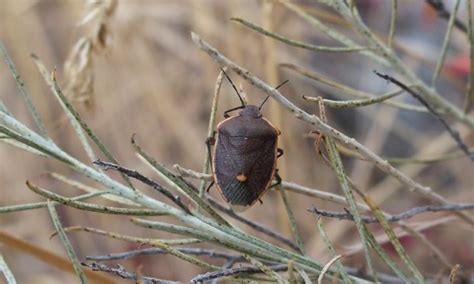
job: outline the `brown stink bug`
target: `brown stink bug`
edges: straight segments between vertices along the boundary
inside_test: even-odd
[[[232,205],[245,207],[253,205],[268,189],[281,183],[281,179],[276,168],[276,160],[283,154],[283,150],[277,147],[278,143],[278,136],[282,133],[274,125],[262,116],[261,110],[268,97],[258,106],[246,104],[228,75],[222,71],[238,95],[241,105],[228,110],[224,112],[225,119],[217,125],[213,137],[209,137],[206,142],[213,170],[214,180],[209,187],[216,183],[219,191],[225,200]],[[227,113],[241,109],[238,115],[231,116]],[[270,185],[274,176],[277,184]],[[215,145],[212,156],[211,152],[211,145]],[[276,88],[281,86],[287,82],[286,80]]]

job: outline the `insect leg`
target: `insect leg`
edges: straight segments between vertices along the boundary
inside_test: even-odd
[[[283,149],[279,148],[277,148],[277,158],[281,157],[284,153]]]
[[[212,157],[211,146],[215,146],[214,145],[216,142],[216,131],[214,130],[211,137],[207,137],[206,141],[207,149],[207,153],[209,158],[209,162],[211,165],[211,169],[212,167]]]
[[[213,164],[211,148],[211,146],[215,144],[215,137],[216,131],[213,131],[212,136],[207,138],[205,144],[206,142],[207,147],[208,155],[209,162],[211,166],[210,165],[212,176],[214,176],[212,164]],[[209,192],[210,188],[214,185],[214,179],[209,185],[206,190],[206,192]]]
[[[213,166],[213,163],[211,147],[212,146],[214,145],[216,141],[215,140],[216,131],[213,131],[212,136],[207,138],[205,143],[206,143],[207,146],[208,158],[210,165],[212,176],[214,176],[213,169],[212,164]],[[214,181],[213,181],[207,190],[208,192],[210,188],[213,185]]]
[[[240,109],[241,109],[245,107],[245,105],[240,105],[242,106],[235,107],[225,111],[223,115],[224,115],[225,118],[227,118],[231,116],[227,113]]]
[[[208,187],[207,186],[206,192],[210,192],[209,191],[214,184],[215,184],[214,180],[212,181],[211,182]]]
[[[276,182],[268,188],[272,188],[277,186],[281,184],[282,183],[282,179],[280,175],[278,173],[278,169],[276,169],[275,172],[275,174],[274,174]]]

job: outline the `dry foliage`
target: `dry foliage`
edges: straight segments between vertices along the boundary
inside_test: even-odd
[[[294,39],[326,46],[341,45],[316,29],[279,2],[246,0],[218,1],[115,1],[4,1],[0,10],[0,39],[6,46],[25,82],[51,137],[65,150],[84,161],[88,159],[62,111],[28,55],[35,52],[49,67],[58,66],[59,81],[85,120],[122,165],[156,179],[156,175],[137,158],[129,141],[133,133],[154,158],[170,167],[175,164],[200,171],[206,152],[205,143],[214,84],[220,68],[191,41],[190,31],[194,31],[235,62],[273,85],[286,79],[291,82],[279,91],[306,112],[318,114],[317,105],[303,100],[302,95],[338,100],[354,99],[357,93],[384,94],[398,89],[373,74],[374,69],[389,73],[394,71],[358,52],[342,53],[317,52],[296,48],[268,38],[229,19],[240,17]],[[379,104],[352,109],[326,109],[329,124],[363,144],[381,157],[390,158],[399,170],[454,203],[474,203],[474,164],[463,156],[446,130],[428,113]],[[406,223],[422,233],[418,239],[402,230],[405,224],[393,226],[405,248],[425,277],[432,279],[447,279],[454,264],[461,265],[454,275],[459,279],[473,274],[474,258],[473,227],[445,212],[420,215]],[[282,145],[286,153],[280,161],[280,173],[284,180],[342,195],[336,176],[314,149],[314,129],[298,120],[274,101],[270,101],[264,112],[282,131]],[[393,47],[405,64],[428,83],[436,66],[447,25],[447,19],[438,18],[431,8],[423,2],[398,1],[398,15]],[[83,194],[81,190],[61,182],[49,173],[58,173],[92,186],[98,186],[60,164],[0,143],[0,206],[45,200],[26,188],[25,179],[70,197]],[[358,156],[356,152],[340,147],[347,175],[384,211],[395,214],[430,202]],[[469,75],[461,60],[469,61],[469,42],[462,31],[453,29],[445,63],[438,80],[437,89],[448,101],[462,109]],[[306,210],[314,205],[319,209],[342,211],[345,206],[288,191],[288,198],[295,215],[307,255],[324,264],[335,261],[318,232],[314,215]],[[0,215],[0,230],[51,252],[63,252],[61,242],[47,238],[54,228],[45,208]],[[0,237],[0,251],[19,283],[62,283],[76,281],[75,275],[64,272],[34,257],[35,253],[4,244]],[[56,208],[64,226],[83,225],[143,238],[176,238],[176,235],[145,229],[128,222],[129,217],[95,214],[62,206]],[[120,261],[127,269],[145,275],[181,281],[186,281],[205,270],[169,255],[150,255]],[[323,219],[326,231],[344,265],[360,269],[364,256],[356,228],[350,222],[327,218]],[[257,206],[242,214],[290,237],[291,231],[284,205],[278,192],[270,191]],[[140,245],[88,233],[70,233],[69,237],[79,258],[134,249]],[[385,42],[389,26],[391,1],[355,1],[365,22]],[[5,65],[0,64],[0,98],[14,115],[29,126],[35,128]],[[350,38],[356,38],[345,20],[323,5],[304,2],[299,7]],[[309,79],[279,64],[293,64],[313,71],[351,88],[345,91],[323,82]],[[221,91],[217,120],[222,120],[222,111],[238,105],[238,100],[228,84],[224,83]],[[265,98],[264,93],[230,72],[236,84],[242,84],[250,102],[256,104]],[[473,126],[451,118],[450,125],[458,130],[466,145],[474,145]],[[390,247],[379,225],[369,227],[390,252]],[[413,98],[403,93],[392,100],[414,106],[420,106]],[[466,9],[459,9],[458,18],[467,23]],[[377,259],[376,268],[383,273],[390,271]],[[265,239],[269,238],[242,225],[247,232]],[[217,201],[221,198],[214,189],[210,193]],[[156,197],[153,191],[141,187],[146,193]],[[117,204],[100,200],[101,205]],[[465,115],[472,120],[472,112]]]

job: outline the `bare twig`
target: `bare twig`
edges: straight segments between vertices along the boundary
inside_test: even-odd
[[[93,228],[89,227],[84,227],[76,226],[74,227],[70,227],[65,229],[67,232],[84,231],[115,239],[117,239],[140,244],[144,245],[145,244],[160,248],[164,250],[169,254],[188,262],[198,266],[213,270],[218,270],[220,267],[212,265],[197,258],[193,257],[181,252],[169,244],[164,241],[157,239],[152,239],[140,238],[124,235]]]
[[[406,85],[400,81],[388,75],[384,74],[374,71],[375,74],[384,79],[395,84],[406,91],[421,103],[439,120],[449,133],[460,149],[474,162],[474,154],[471,154],[468,147],[462,140],[460,136],[458,131],[452,128],[436,109],[432,106],[421,96]]]
[[[180,200],[179,196],[175,196],[170,192],[156,182],[144,176],[137,171],[126,168],[119,165],[99,160],[92,162],[106,170],[112,169],[124,174],[130,177],[138,180],[158,191],[164,195],[185,211],[186,213],[190,213],[188,207]]]
[[[167,254],[168,252],[162,249],[158,248],[147,248],[141,249],[128,251],[119,253],[113,253],[105,255],[91,256],[86,256],[86,260],[100,261],[111,260],[126,259],[138,256],[146,255],[163,254]],[[184,247],[175,249],[183,253],[193,255],[206,256],[216,258],[223,258],[227,260],[240,261],[244,260],[243,256],[230,254],[225,252],[208,249],[200,248],[187,247]]]
[[[436,88],[436,82],[441,72],[442,67],[443,67],[447,52],[449,47],[450,41],[451,32],[452,32],[454,25],[454,21],[456,17],[456,14],[459,8],[461,0],[456,0],[452,14],[449,19],[448,26],[443,43],[441,50],[441,53],[437,62],[434,73],[433,72],[432,82],[432,86],[435,90]]]
[[[387,221],[392,222],[396,222],[402,220],[408,219],[420,214],[428,212],[438,212],[449,211],[474,210],[474,204],[448,204],[444,205],[432,205],[416,207],[396,215],[391,215],[386,217]],[[315,207],[307,210],[321,216],[340,219],[343,220],[353,220],[353,215],[346,211],[345,213],[341,212],[332,211],[320,210]],[[366,223],[377,223],[377,219],[374,217],[362,216],[362,220]]]
[[[259,268],[251,267],[240,267],[238,268],[232,268],[220,271],[212,272],[198,275],[189,281],[192,283],[197,283],[207,281],[214,279],[241,274],[250,274],[263,273]],[[276,265],[270,266],[271,269],[276,272],[282,271],[286,271],[288,267],[286,264],[280,264]]]
[[[439,17],[444,19],[449,20],[451,16],[451,14],[446,8],[442,0],[426,0],[426,3],[430,5],[431,7],[437,11]],[[457,18],[455,18],[454,22],[454,26],[466,34],[468,30],[467,27],[462,21]]]
[[[472,0],[466,0],[466,10],[470,12],[468,12],[468,32],[467,34],[470,47],[470,69],[467,87],[465,99],[464,104],[464,114],[468,114],[474,101],[474,38],[472,14],[470,11],[472,11]]]
[[[152,277],[143,276],[137,277],[137,274],[130,272],[126,271],[124,267],[118,264],[114,267],[106,266],[108,265],[92,262],[90,263],[81,263],[81,265],[89,268],[95,271],[99,271],[108,273],[119,277],[124,279],[136,281],[142,281],[146,284],[175,284],[180,282],[178,282],[160,279]]]

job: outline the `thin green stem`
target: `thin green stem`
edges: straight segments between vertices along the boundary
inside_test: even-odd
[[[229,227],[230,225],[228,222],[213,210],[203,199],[199,197],[199,194],[195,188],[190,184],[180,177],[176,175],[169,170],[164,166],[153,158],[140,147],[136,142],[134,138],[132,138],[132,144],[139,156],[153,169],[160,173],[162,178],[166,180],[169,184],[173,184],[177,190],[181,191],[184,194],[206,212],[215,220],[219,223]]]
[[[0,272],[2,272],[7,282],[5,283],[10,284],[15,284],[17,283],[15,278],[12,272],[6,262],[1,253],[0,255]]]
[[[213,137],[216,121],[217,108],[219,99],[220,90],[222,85],[222,81],[224,77],[223,71],[221,70],[217,78],[215,86],[214,93],[212,101],[211,111],[208,126],[208,130],[207,135],[208,139]],[[203,173],[207,174],[209,173],[210,163],[213,163],[210,159],[210,153],[208,153],[208,149],[206,146],[206,153],[203,165]],[[203,198],[205,194],[206,186],[207,188],[207,182],[202,179],[199,188],[199,197]]]
[[[339,0],[336,1],[336,10],[347,20],[351,22],[356,31],[375,47],[374,52],[382,56],[389,62],[393,69],[407,79],[407,83],[418,87],[423,98],[435,107],[439,113],[450,116],[456,120],[468,125],[470,128],[474,128],[474,117],[465,116],[464,112],[438,94],[435,90],[430,87],[417,77],[415,73],[406,66],[401,59],[397,56],[393,50],[389,48],[373,34],[371,30],[364,24],[356,8],[351,10]]]
[[[5,47],[0,40],[0,55],[10,70],[10,71],[13,76],[22,97],[26,104],[26,105],[32,116],[34,121],[40,132],[40,135],[46,138],[48,137],[47,131],[35,107],[29,94],[25,84],[18,72]]]
[[[396,262],[393,261],[378,242],[368,230],[366,226],[364,224],[364,230],[367,234],[369,243],[374,250],[385,263],[399,278],[403,280],[403,283],[410,283],[409,279],[403,272]]]
[[[266,253],[260,248],[255,246],[251,243],[249,243],[249,246],[241,246],[245,243],[242,239],[236,242],[228,242],[228,240],[216,238],[215,236],[208,234],[204,233],[199,230],[183,226],[161,222],[155,221],[144,220],[144,219],[133,218],[132,221],[135,224],[146,228],[159,230],[175,234],[196,238],[225,247],[233,249],[237,251],[249,254],[260,257],[266,260],[273,261],[279,261],[278,256],[271,254]]]
[[[354,89],[346,85],[341,84],[322,75],[316,72],[308,70],[299,66],[292,64],[282,63],[284,64],[280,64],[281,67],[290,69],[306,77],[326,85],[336,89],[353,96],[369,99],[376,99],[380,97],[369,93]],[[428,113],[426,108],[400,102],[391,101],[387,101],[382,103],[405,110]]]
[[[20,211],[31,210],[36,209],[43,208],[47,207],[47,202],[35,202],[37,203],[32,203],[16,205],[0,207],[0,214],[4,213],[8,213]],[[110,192],[106,191],[103,191],[99,192],[95,192],[89,193],[75,197],[69,199],[73,201],[78,201],[88,199],[106,194],[110,194]],[[58,202],[54,202],[54,206],[55,205],[61,204]]]
[[[2,112],[0,112],[0,123],[4,119],[10,120],[7,123],[13,123],[10,128],[4,126],[0,124],[0,132],[15,140],[44,154],[47,156],[52,157],[67,164],[71,165],[69,161],[57,153],[55,151],[54,147],[58,147],[49,140],[45,140],[31,139],[28,134],[24,135],[20,134],[22,132],[17,130],[24,129],[28,129],[23,125],[9,116]],[[36,133],[32,132],[34,135],[38,135]],[[12,130],[13,127],[15,130]],[[22,128],[15,128],[20,127]]]
[[[1,111],[9,115],[11,115],[11,114],[8,110],[6,106],[3,102],[3,101],[0,100],[0,111]]]
[[[424,278],[414,263],[406,252],[395,233],[391,228],[387,220],[384,215],[384,214],[371,198],[365,194],[364,194],[359,190],[355,188],[354,184],[352,184],[353,188],[361,195],[365,202],[371,209],[371,211],[374,215],[383,229],[385,233],[389,239],[395,250],[405,264],[413,274],[418,283],[425,283]]]
[[[51,89],[56,98],[64,110],[75,130],[83,146],[91,161],[95,161],[96,157],[86,138],[83,133],[83,130],[100,150],[109,160],[118,165],[119,163],[102,142],[85,122],[71,104],[63,93],[57,82],[54,70],[49,76],[49,73],[44,65],[36,55],[31,55],[40,72]],[[125,175],[121,173],[122,177],[131,189],[135,190],[135,189],[129,178]]]
[[[392,3],[391,12],[390,26],[388,36],[388,40],[387,44],[388,48],[392,48],[392,45],[396,27],[396,21],[398,9],[398,0],[392,0],[391,3]]]
[[[309,276],[308,275],[305,271],[297,267],[295,267],[295,269],[301,277],[304,283],[305,284],[311,284],[313,283]]]
[[[280,0],[280,3],[293,12],[308,22],[317,29],[331,38],[345,45],[346,46],[355,48],[361,46],[349,38],[345,35],[325,25],[321,21],[309,14],[301,8],[294,4],[285,0]],[[382,57],[376,54],[371,50],[363,50],[359,53],[374,60],[383,65],[388,65],[387,61]]]
[[[231,20],[235,21],[244,25],[260,33],[270,37],[278,40],[289,45],[309,50],[320,52],[335,52],[339,53],[344,52],[357,52],[369,49],[366,47],[359,47],[361,46],[353,47],[333,47],[319,46],[306,43],[299,41],[293,40],[278,34],[268,31],[263,28],[256,25],[250,22],[240,18],[231,18]]]
[[[379,103],[399,95],[403,93],[403,90],[399,90],[381,95],[377,97],[365,99],[353,100],[347,100],[339,101],[324,99],[323,100],[324,105],[333,108],[345,109],[346,108],[355,108],[359,107],[368,106]],[[310,102],[318,102],[318,98],[314,97],[303,96],[303,100]]]
[[[440,56],[437,62],[433,75],[431,84],[434,89],[436,87],[436,83],[441,72],[442,67],[443,67],[447,52],[449,48],[450,39],[452,30],[453,30],[457,12],[459,8],[461,0],[456,0],[453,11],[449,19],[447,29],[443,43]]]
[[[25,150],[34,154],[37,155],[44,157],[46,157],[48,156],[34,148],[22,143],[7,135],[0,135],[0,139],[1,141],[11,145],[12,146],[21,149],[21,150]]]
[[[355,199],[349,185],[340,156],[337,150],[336,145],[333,139],[329,137],[326,137],[325,146],[329,156],[333,169],[335,172],[340,185],[343,192],[349,205],[349,210],[353,216],[361,241],[363,245],[368,269],[370,275],[377,279],[376,273],[373,262],[370,252],[369,247],[369,243],[367,239],[367,235],[370,235],[370,232],[366,231],[356,204]]]
[[[278,283],[285,284],[289,284],[289,282],[283,278],[279,274],[257,259],[246,254],[243,254],[243,256],[248,262],[256,267],[260,270]]]
[[[324,277],[326,274],[326,273],[332,265],[334,262],[338,262],[342,257],[342,255],[338,255],[334,257],[323,267],[323,269],[318,277],[317,282],[318,284],[322,284],[323,282]]]
[[[80,280],[81,284],[86,284],[88,282],[82,270],[80,263],[68,238],[60,221],[54,205],[52,201],[48,200],[47,205],[52,221],[57,232],[60,238],[63,243],[70,260],[71,260],[74,270],[78,276]]]
[[[318,215],[317,223],[317,227],[319,231],[320,235],[321,238],[328,248],[331,254],[331,257],[336,257],[337,255],[336,251],[329,237],[326,232],[326,231],[322,222],[322,220]],[[337,270],[341,275],[342,279],[344,283],[353,283],[350,279],[341,262],[338,260],[336,263]]]
[[[106,214],[118,215],[139,216],[157,216],[168,215],[169,213],[165,211],[159,210],[142,209],[130,208],[123,208],[107,206],[86,203],[74,200],[71,198],[67,198],[60,195],[34,185],[27,181],[27,187],[34,192],[40,195],[57,202],[74,208],[91,212]]]
[[[278,188],[285,207],[293,236],[294,239],[298,247],[301,254],[304,254],[305,250],[304,249],[304,244],[301,237],[300,233],[298,229],[297,223],[293,213],[293,211],[289,202],[287,194],[284,187],[280,185]]]
[[[201,239],[203,238],[212,243],[217,243],[254,256],[260,257],[267,260],[280,262],[283,261],[293,259],[306,269],[318,273],[323,267],[306,257],[288,251],[252,236],[228,227],[220,226],[222,231],[236,238],[231,243],[224,239],[220,239],[216,236],[209,233],[204,234],[200,231],[186,227],[159,222],[140,219],[132,219],[132,221],[138,225],[146,227],[184,235],[194,237]],[[208,223],[213,227],[215,224]]]
[[[75,119],[73,115],[68,109],[61,96],[63,96],[62,92],[58,92],[58,89],[56,88],[50,73],[36,55],[32,55],[33,60],[37,67],[40,73],[47,84],[63,109],[76,133],[82,146],[90,160],[91,161],[95,161],[97,158],[83,131],[79,122]]]
[[[467,87],[464,105],[464,112],[467,116],[471,108],[474,101],[474,41],[473,22],[472,17],[473,19],[472,10],[472,0],[466,0],[466,9],[468,12],[468,20],[467,31],[468,39],[470,47],[470,69]]]
[[[103,192],[104,190],[89,186],[77,180],[74,180],[68,177],[62,175],[55,172],[53,172],[49,175],[56,180],[61,182],[74,188],[79,190],[91,193],[96,192]],[[103,198],[114,202],[119,204],[131,206],[138,206],[140,205],[135,202],[133,202],[133,201],[114,194],[110,194],[108,195],[104,195]]]
[[[140,244],[144,244],[159,248],[163,250],[169,254],[177,257],[183,260],[201,267],[213,270],[219,270],[220,267],[204,262],[199,259],[182,252],[165,243],[158,239],[137,238],[106,231],[88,227],[72,227],[64,229],[68,232],[71,232],[81,230],[87,232],[93,233],[111,238]]]

